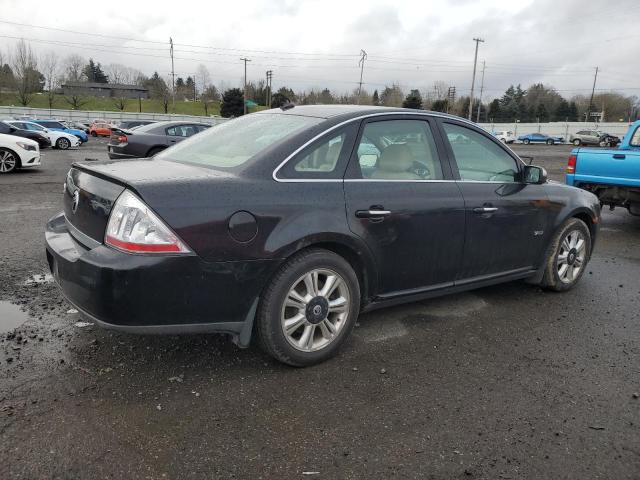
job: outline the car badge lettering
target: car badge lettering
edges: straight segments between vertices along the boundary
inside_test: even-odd
[[[79,190],[76,190],[73,195],[72,208],[72,213],[76,213],[79,203],[79,198],[80,200],[79,194]]]

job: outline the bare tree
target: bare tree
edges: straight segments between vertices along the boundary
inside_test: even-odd
[[[28,106],[32,99],[34,93],[41,89],[41,74],[37,70],[37,59],[28,43],[21,39],[15,46],[12,63],[19,103],[23,106]]]
[[[71,86],[66,88],[65,97],[65,101],[73,108],[71,109],[77,110],[84,106],[88,101],[84,96],[80,88]]]
[[[112,91],[113,101],[114,105],[118,110],[123,111],[125,110],[127,104],[127,100],[126,93],[124,90],[114,90]]]
[[[200,87],[200,91],[203,92],[207,89],[211,82],[211,77],[209,72],[207,68],[204,64],[199,64],[196,70],[196,82]]]
[[[67,82],[79,82],[85,79],[82,72],[86,62],[84,58],[76,54],[72,54],[65,58],[64,63],[64,80]]]
[[[49,108],[53,108],[56,92],[60,84],[59,66],[58,63],[59,60],[57,56],[53,51],[50,51],[42,56],[41,62],[43,74],[45,78],[45,87]]]

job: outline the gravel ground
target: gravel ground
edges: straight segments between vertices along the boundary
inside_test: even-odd
[[[76,324],[80,319],[49,280],[43,246],[43,224],[60,209],[63,179],[72,160],[106,157],[106,140],[92,140],[77,151],[46,151],[43,168],[0,177],[0,327],[6,331],[0,334],[0,479],[194,478],[432,478],[504,478],[639,479],[640,473],[640,330],[638,310],[640,267],[640,220],[620,210],[605,213],[596,252],[579,287],[565,294],[554,294],[517,282],[363,315],[351,339],[337,358],[310,369],[293,369],[279,365],[255,349],[240,350],[222,336],[153,337],[124,335]],[[517,153],[531,155],[559,181],[571,147],[515,146]],[[8,323],[19,314],[26,323],[6,333]]]

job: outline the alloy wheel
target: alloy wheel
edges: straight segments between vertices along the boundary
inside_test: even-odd
[[[4,150],[5,151],[0,151],[0,173],[8,173],[14,170],[16,166],[16,160],[15,156],[12,152]]]
[[[334,271],[327,269],[313,269],[300,277],[290,286],[281,311],[281,326],[287,342],[297,350],[305,352],[313,352],[324,348],[335,340],[346,324],[350,311],[350,295],[348,286],[343,277]]]
[[[68,139],[64,138],[60,138],[58,141],[58,146],[59,148],[64,150],[69,148],[70,146],[70,142]]]
[[[563,283],[568,284],[573,282],[578,276],[584,265],[586,252],[586,242],[583,233],[578,230],[571,230],[565,237],[560,246],[557,258],[557,268],[558,276]]]

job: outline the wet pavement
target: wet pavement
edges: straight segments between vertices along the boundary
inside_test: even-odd
[[[566,294],[554,294],[517,282],[362,315],[351,339],[337,358],[313,368],[295,369],[282,366],[255,349],[241,350],[221,335],[150,337],[112,333],[85,322],[61,296],[47,275],[42,236],[44,221],[59,210],[62,182],[72,159],[104,157],[106,141],[94,140],[75,152],[47,151],[42,170],[0,177],[0,246],[0,479],[175,478],[287,478],[362,478],[499,479],[503,478],[640,479],[640,284],[640,219],[619,210],[605,213],[594,256],[579,286]],[[533,155],[559,181],[570,147],[513,147],[524,155]]]

